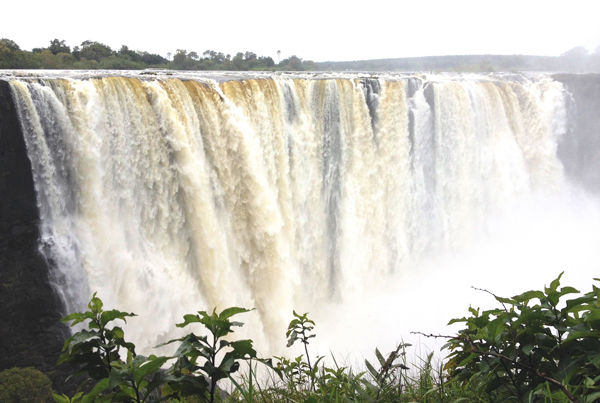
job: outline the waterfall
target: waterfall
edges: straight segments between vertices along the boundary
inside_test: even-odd
[[[567,186],[556,147],[568,124],[564,85],[544,76],[418,75],[355,76],[323,77],[272,75],[219,80],[209,76],[134,76],[14,78],[10,81],[32,166],[41,218],[41,248],[50,263],[52,280],[70,312],[83,309],[94,291],[108,306],[139,314],[127,333],[139,346],[150,347],[168,338],[185,313],[231,306],[256,307],[256,316],[244,318],[274,351],[281,342],[292,309],[318,310],[323,303],[344,303],[383,280],[403,278],[431,258],[460,250],[488,232],[490,217],[503,217],[518,201],[540,192],[552,194]]]

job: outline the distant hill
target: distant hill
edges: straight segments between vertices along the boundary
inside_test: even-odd
[[[353,61],[339,62],[324,62],[316,63],[318,70],[329,70],[344,71],[348,70],[363,71],[442,71],[465,72],[520,71],[581,72],[600,72],[600,55],[594,54],[582,56],[566,54],[562,56],[501,55],[468,55],[446,56],[433,56]]]

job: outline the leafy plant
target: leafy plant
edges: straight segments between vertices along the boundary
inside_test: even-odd
[[[404,348],[411,345],[407,343],[400,343],[395,350],[390,353],[386,360],[377,348],[375,350],[375,354],[380,366],[378,370],[367,360],[365,360],[365,364],[373,379],[374,384],[365,380],[362,382],[377,393],[373,401],[378,401],[383,391],[392,387],[398,385],[398,398],[400,397],[402,390],[401,381],[402,383],[402,375],[396,376],[396,370],[405,370],[410,369],[403,363],[396,363],[396,360],[405,354],[404,352]]]
[[[214,402],[218,381],[229,377],[240,368],[240,360],[255,359],[257,354],[252,345],[252,340],[226,341],[224,337],[233,332],[233,327],[242,327],[243,323],[230,321],[231,316],[241,313],[247,312],[251,310],[235,307],[225,309],[218,314],[214,309],[211,315],[204,311],[199,311],[197,315],[185,315],[183,323],[176,325],[182,328],[194,323],[200,323],[209,331],[210,337],[197,335],[190,333],[182,338],[169,341],[163,345],[178,341],[182,343],[175,354],[176,361],[171,369],[174,379],[163,388],[163,392],[175,392],[184,397],[195,395],[203,397],[211,403]],[[218,362],[218,356],[222,353],[222,358]],[[269,360],[258,360],[269,364]]]
[[[286,331],[287,343],[287,347],[291,347],[296,341],[300,341],[304,346],[306,357],[307,365],[304,366],[300,356],[294,361],[289,361],[288,370],[289,374],[297,374],[301,377],[303,373],[308,377],[310,388],[314,390],[314,382],[316,374],[318,362],[323,358],[319,356],[314,366],[311,365],[310,356],[308,352],[309,339],[316,337],[316,334],[308,334],[314,330],[315,323],[307,317],[308,313],[300,315],[293,311],[294,319],[289,323],[287,333]],[[286,367],[286,363],[284,359],[284,368]]]
[[[125,321],[136,314],[112,310],[104,311],[102,302],[95,292],[88,306],[88,311],[81,313],[74,313],[63,318],[63,322],[71,322],[71,327],[88,320],[88,330],[81,330],[66,340],[62,353],[58,360],[58,364],[65,362],[79,365],[80,369],[74,375],[85,375],[97,382],[88,394],[79,391],[71,400],[66,396],[53,395],[57,403],[76,402],[100,402],[104,401],[119,402],[131,402],[162,401],[167,397],[156,397],[156,390],[167,381],[173,379],[160,371],[161,366],[167,361],[168,357],[157,357],[153,355],[147,357],[135,354],[135,346],[131,343],[125,341],[123,328],[117,326],[109,327],[110,322],[119,319]],[[121,347],[127,351],[127,358],[125,362],[121,360],[120,353]]]
[[[559,288],[562,273],[542,291],[529,291],[510,298],[502,298],[491,293],[502,307],[482,312],[470,307],[471,317],[451,320],[450,323],[463,323],[467,326],[446,344],[452,351],[444,368],[450,372],[451,378],[465,383],[478,379],[485,383],[486,389],[493,401],[504,401],[510,399],[522,402],[592,402],[600,399],[600,289],[593,285],[592,292],[561,302],[562,297],[580,292],[572,287]]]

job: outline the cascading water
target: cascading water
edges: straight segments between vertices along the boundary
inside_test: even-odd
[[[240,77],[234,80],[215,80],[193,75],[148,77],[123,75],[92,78],[63,77],[23,78],[10,80],[32,164],[41,218],[41,246],[52,267],[52,278],[69,311],[82,310],[94,291],[110,306],[140,315],[126,332],[142,348],[167,340],[183,315],[197,310],[231,306],[257,307],[257,315],[244,319],[265,348],[278,351],[292,310],[317,312],[325,306],[355,306],[356,297],[385,284],[411,284],[411,276],[437,257],[460,252],[488,233],[494,218],[507,216],[515,205],[540,193],[554,195],[567,188],[556,144],[566,130],[565,90],[561,84],[543,76],[507,78],[499,76],[391,75],[380,78],[353,76],[316,78],[277,76]]]

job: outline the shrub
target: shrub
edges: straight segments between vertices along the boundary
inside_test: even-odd
[[[471,317],[453,320],[449,323],[461,322],[467,326],[446,344],[452,350],[445,368],[450,371],[451,378],[464,382],[479,378],[485,380],[486,390],[494,401],[546,402],[592,402],[600,399],[600,288],[593,286],[592,292],[564,301],[560,299],[566,295],[580,292],[572,287],[559,288],[561,275],[542,291],[528,291],[508,299],[492,294],[501,305],[499,308],[481,312],[470,307]]]
[[[52,402],[52,384],[49,378],[43,373],[33,367],[21,368],[16,367],[0,372],[0,402],[7,403],[43,403]]]
[[[241,360],[253,358],[270,365],[270,360],[258,360],[251,340],[228,341],[223,338],[233,332],[233,328],[244,324],[229,320],[233,316],[250,310],[233,306],[218,313],[214,309],[212,314],[200,310],[197,315],[185,315],[183,323],[176,325],[181,328],[196,323],[203,325],[210,334],[210,338],[191,333],[180,339],[172,340],[164,344],[181,343],[173,357],[144,356],[136,354],[134,344],[125,341],[123,329],[110,323],[118,319],[124,321],[136,314],[113,310],[103,310],[103,301],[94,294],[86,312],[69,314],[62,322],[71,322],[71,326],[86,322],[89,330],[81,330],[66,340],[58,364],[65,362],[79,365],[80,369],[73,375],[86,375],[96,383],[87,395],[80,392],[71,399],[67,396],[53,395],[58,403],[79,402],[85,403],[98,402],[114,402],[141,403],[162,401],[172,398],[196,396],[202,401],[215,402],[218,381],[227,378],[238,370]],[[161,370],[162,366],[171,358],[176,360],[169,370]],[[121,359],[121,350],[127,353],[126,362]],[[219,353],[223,354],[221,361],[216,360]]]

